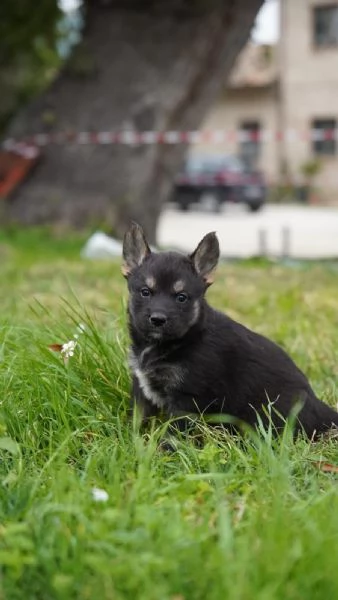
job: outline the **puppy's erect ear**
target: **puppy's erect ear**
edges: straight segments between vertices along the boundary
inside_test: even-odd
[[[151,252],[142,228],[136,223],[132,222],[130,228],[126,231],[123,242],[123,253],[124,263],[122,267],[122,273],[127,278],[133,269],[141,265],[145,259]]]
[[[209,233],[201,240],[196,249],[190,257],[196,271],[205,281],[209,285],[213,282],[212,273],[218,263],[220,252],[218,239],[217,238],[215,232]]]

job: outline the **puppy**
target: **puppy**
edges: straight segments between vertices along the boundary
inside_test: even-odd
[[[212,275],[219,258],[219,245],[215,233],[208,233],[189,257],[175,252],[152,253],[140,226],[133,223],[124,236],[123,249],[124,264],[122,271],[127,280],[129,292],[128,315],[131,341],[130,364],[133,378],[132,391],[132,402],[138,406],[144,419],[163,413],[169,417],[175,417],[177,427],[184,431],[189,421],[187,414],[228,415],[234,423],[244,422],[254,427],[259,418],[265,426],[268,422],[267,405],[272,404],[271,418],[276,431],[281,430],[297,402],[300,407],[297,417],[296,432],[302,430],[312,439],[338,423],[338,414],[316,397],[307,379],[284,350],[268,339],[252,331],[209,306],[204,295],[212,280]]]

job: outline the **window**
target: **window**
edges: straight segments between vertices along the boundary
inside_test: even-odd
[[[313,21],[314,29],[314,42],[317,47],[325,47],[338,45],[338,4],[333,5],[329,5],[314,8],[314,17]]]
[[[240,126],[240,155],[247,167],[251,168],[255,168],[259,159],[261,151],[261,143],[260,139],[261,127],[259,121],[243,121]]]
[[[312,125],[312,130],[313,150],[314,154],[319,155],[334,155],[336,152],[336,143],[337,133],[336,129],[337,123],[336,119],[330,118],[332,119],[317,119],[313,120]]]

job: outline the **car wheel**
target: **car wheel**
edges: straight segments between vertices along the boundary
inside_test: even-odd
[[[261,202],[257,202],[255,203],[248,203],[247,205],[250,212],[258,212],[261,208],[263,205],[263,203]]]
[[[173,199],[174,201],[178,206],[179,210],[183,211],[187,211],[189,208],[191,201],[191,194],[184,192],[176,192]]]
[[[186,192],[188,193],[183,193],[179,196],[178,201],[179,206],[180,210],[184,211],[188,211],[191,205],[191,204],[198,203],[200,200],[200,194],[197,192]]]
[[[179,204],[179,209],[184,212],[189,210],[190,204],[188,201],[183,201],[181,200]]]

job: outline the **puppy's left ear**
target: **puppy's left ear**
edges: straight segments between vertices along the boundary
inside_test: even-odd
[[[213,282],[212,274],[219,260],[220,252],[218,239],[214,231],[206,235],[200,242],[194,252],[189,257],[193,264],[196,271],[205,281],[208,286]]]
[[[147,256],[151,254],[151,251],[147,242],[142,227],[136,223],[134,221],[126,232],[123,241],[123,253],[124,263],[122,267],[122,274],[127,278],[132,271],[132,270],[141,265]]]

